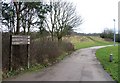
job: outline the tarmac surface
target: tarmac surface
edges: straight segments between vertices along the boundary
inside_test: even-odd
[[[110,76],[103,68],[100,63],[97,59],[95,55],[96,50],[105,46],[95,46],[97,47],[93,47],[81,49],[74,52],[69,56],[67,57],[63,60],[58,63],[57,63],[54,65],[44,69],[42,71],[29,73],[24,74],[11,79],[7,79],[6,81],[10,80],[11,81],[113,81],[113,80]]]

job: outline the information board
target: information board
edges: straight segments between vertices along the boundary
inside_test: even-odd
[[[30,36],[27,36],[23,35],[25,36],[17,35],[12,35],[12,45],[19,45],[30,44]]]

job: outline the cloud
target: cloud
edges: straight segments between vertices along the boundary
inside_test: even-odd
[[[118,28],[117,24],[118,20],[117,22],[118,16],[118,1],[120,0],[69,0],[72,2],[76,5],[77,13],[81,15],[84,18],[85,22],[80,26],[78,27],[82,29],[78,29],[77,31],[80,32],[89,33],[93,33],[98,32],[98,33],[103,31],[103,29],[107,27],[108,28],[113,28],[114,26],[113,19],[116,19],[116,28]]]

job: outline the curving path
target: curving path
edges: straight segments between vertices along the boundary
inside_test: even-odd
[[[6,80],[15,81],[113,81],[113,79],[108,75],[110,74],[106,73],[100,63],[95,56],[95,53],[97,49],[104,47],[105,46],[96,46],[98,47],[93,47],[81,49],[74,52],[68,57],[65,58],[65,59],[58,63],[53,66],[49,67],[45,69],[43,69],[43,71],[32,73],[27,73],[20,76],[16,77],[12,79],[8,79]]]

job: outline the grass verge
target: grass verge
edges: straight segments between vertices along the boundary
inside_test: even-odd
[[[106,71],[112,76],[112,78],[120,83],[120,79],[118,79],[118,46],[109,46],[111,47],[107,47],[99,49],[96,51],[96,55],[98,59],[101,63]],[[112,55],[113,53],[113,60],[111,63],[109,59],[111,53]]]
[[[90,47],[95,46],[109,45],[113,44],[113,42],[106,41],[98,36],[73,36],[68,39],[66,40],[70,41],[71,41],[71,42],[74,46],[76,50],[78,49]]]

